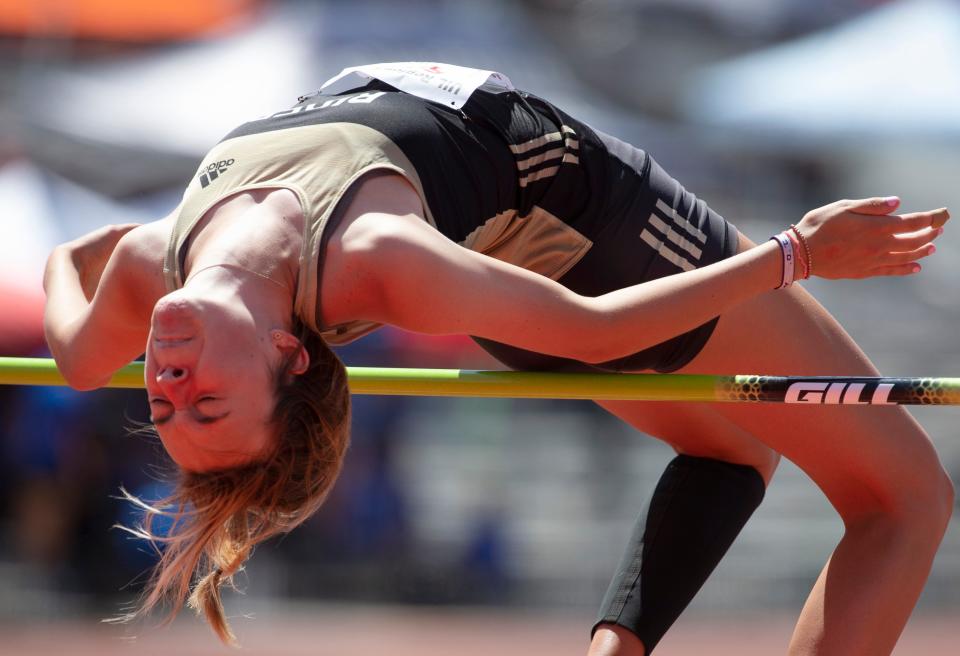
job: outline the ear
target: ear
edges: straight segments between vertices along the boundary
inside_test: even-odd
[[[284,359],[293,358],[287,373],[291,375],[299,375],[304,373],[308,369],[310,362],[310,357],[306,349],[299,339],[291,333],[285,330],[279,329],[274,329],[270,331],[271,339],[275,347],[281,352]]]

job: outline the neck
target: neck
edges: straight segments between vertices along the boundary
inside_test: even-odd
[[[294,310],[294,295],[292,286],[278,281],[263,274],[230,264],[219,263],[200,267],[191,273],[182,289],[183,293],[216,300],[223,304],[245,309],[254,318],[259,330],[264,331],[280,328],[289,331]]]
[[[222,262],[214,264],[206,264],[199,268],[193,268],[184,283],[185,286],[200,273],[209,269],[218,268],[223,268],[234,269],[245,274],[255,276],[274,284],[279,287],[292,297],[295,293],[288,281],[286,282],[275,279],[269,275],[248,268],[235,263],[227,262]]]
[[[231,268],[236,273],[245,272],[250,276],[263,278],[290,291],[291,297],[296,288],[303,242],[303,216],[294,194],[286,190],[255,190],[229,199],[222,205],[209,212],[196,227],[187,253],[184,275],[188,279],[211,267]]]

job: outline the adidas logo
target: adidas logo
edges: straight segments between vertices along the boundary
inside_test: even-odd
[[[206,188],[210,184],[215,181],[218,177],[226,172],[229,166],[233,165],[235,160],[231,158],[232,159],[222,160],[215,163],[212,163],[205,168],[201,169],[201,173],[198,175],[202,188]]]

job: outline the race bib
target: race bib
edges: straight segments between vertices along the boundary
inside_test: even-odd
[[[459,110],[478,87],[488,82],[507,90],[515,89],[510,80],[501,73],[446,64],[429,62],[398,62],[367,65],[347,68],[321,86],[321,91],[330,94],[339,94],[364,86],[372,79],[377,79],[409,94]]]

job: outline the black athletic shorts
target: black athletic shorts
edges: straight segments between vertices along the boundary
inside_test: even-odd
[[[604,187],[607,195],[604,214],[577,220],[577,229],[594,243],[580,261],[557,281],[580,295],[595,297],[612,291],[707,265],[736,254],[738,246],[738,234],[735,227],[686,190],[643,151],[615,138],[593,130],[607,152],[604,171],[592,171],[591,175],[606,176]],[[529,351],[478,337],[473,338],[481,347],[503,364],[518,370],[577,372],[624,372],[650,370],[665,373],[678,370],[691,361],[706,344],[719,320],[715,318],[699,327],[629,356],[598,364],[592,364]]]

